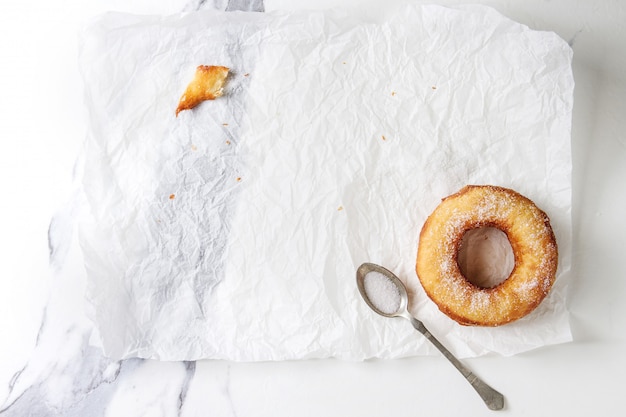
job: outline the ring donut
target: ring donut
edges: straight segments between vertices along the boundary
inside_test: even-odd
[[[458,192],[444,199],[425,222],[420,234],[416,266],[416,272],[426,293],[437,305],[441,311],[462,325],[497,326],[517,320],[534,310],[546,296],[554,283],[558,260],[558,251],[555,237],[547,215],[529,199],[510,189],[495,186],[486,185],[482,186],[466,186]],[[491,288],[484,288],[471,283],[462,273],[458,263],[458,256],[463,236],[467,231],[484,227],[493,227],[505,232],[513,251],[514,259],[513,270],[505,280]]]

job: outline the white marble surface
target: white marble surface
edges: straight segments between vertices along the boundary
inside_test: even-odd
[[[2,267],[0,291],[0,416],[183,416],[400,415],[488,415],[488,411],[455,370],[440,357],[420,357],[393,361],[343,362],[334,360],[252,363],[205,361],[183,363],[134,360],[111,362],[89,343],[92,325],[83,315],[83,289],[74,277],[82,266],[63,261],[74,258],[63,252],[71,233],[61,226],[64,216],[71,216],[72,172],[86,129],[77,64],[77,31],[87,18],[109,9],[144,14],[165,14],[202,7],[228,8],[228,1],[140,1],[68,0],[52,3],[39,0],[4,4],[0,16],[0,191],[0,258]],[[626,204],[623,181],[626,176],[626,35],[626,5],[619,1],[572,1],[564,0],[515,2],[478,0],[535,29],[555,31],[573,45],[576,86],[573,128],[573,177],[574,271],[569,302],[574,341],[507,358],[487,357],[465,361],[475,372],[506,395],[507,406],[502,415],[621,415],[626,341],[626,275],[621,261],[626,247],[624,211]],[[321,9],[340,5],[373,20],[396,0],[386,2],[347,0],[265,0],[265,10]],[[47,229],[51,228],[53,253],[50,257]]]

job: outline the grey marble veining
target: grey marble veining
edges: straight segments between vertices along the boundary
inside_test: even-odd
[[[192,0],[185,6],[184,11],[194,11],[204,9],[212,9],[226,11],[240,11],[263,12],[264,8],[263,0]]]
[[[24,363],[11,364],[15,370],[6,387],[7,395],[0,399],[0,415],[10,417],[34,416],[41,417],[65,416],[88,417],[135,415],[152,410],[159,410],[158,415],[171,416],[194,415],[203,408],[224,411],[220,415],[235,415],[228,388],[230,364],[218,362],[207,362],[199,369],[196,362],[164,362],[133,359],[114,361],[103,356],[102,351],[90,343],[93,332],[92,324],[83,313],[83,288],[76,276],[82,272],[82,265],[68,264],[72,238],[76,240],[75,219],[77,201],[72,201],[51,220],[48,235],[50,255],[50,270],[51,288],[47,304],[41,309],[41,321],[30,358]],[[192,0],[185,6],[184,11],[211,9],[226,11],[264,11],[263,0]],[[207,408],[206,397],[216,397],[217,403]],[[81,198],[78,191],[74,199]]]

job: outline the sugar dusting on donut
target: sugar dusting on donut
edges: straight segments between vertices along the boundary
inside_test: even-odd
[[[427,220],[421,232],[416,269],[419,278],[427,294],[438,306],[440,310],[461,324],[472,325],[498,326],[518,319],[526,315],[536,307],[550,291],[555,278],[558,255],[556,242],[547,215],[530,200],[514,191],[505,188],[492,186],[467,186],[457,193],[445,198]],[[469,230],[482,227],[494,227],[504,232],[510,241],[515,259],[515,265],[509,277],[492,288],[483,288],[471,283],[461,272],[458,262],[458,255],[462,237]]]
[[[491,300],[490,294],[486,292],[482,291],[472,293],[469,297],[470,297],[470,306],[474,311],[478,310],[482,310],[488,307]]]

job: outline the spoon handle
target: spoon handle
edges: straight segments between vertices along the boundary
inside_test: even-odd
[[[414,328],[424,335],[457,369],[473,387],[483,400],[489,409],[494,410],[501,410],[504,406],[504,399],[503,395],[491,387],[474,374],[464,365],[444,346],[432,335],[422,322],[410,316],[410,321]]]

